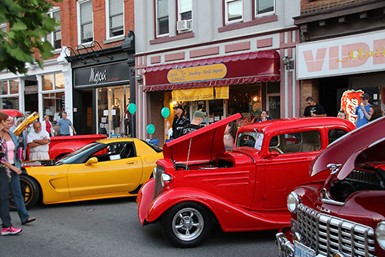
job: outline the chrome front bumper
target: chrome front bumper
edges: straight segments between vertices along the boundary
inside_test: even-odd
[[[276,234],[276,243],[278,248],[279,254],[280,257],[294,257],[294,246],[286,237],[282,232]]]

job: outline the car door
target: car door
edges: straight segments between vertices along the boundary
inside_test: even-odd
[[[267,155],[264,172],[258,176],[263,176],[264,186],[263,200],[265,209],[286,209],[286,199],[288,194],[296,187],[310,180],[309,171],[309,166],[312,161],[321,151],[321,131],[316,129],[306,129],[308,130],[287,131],[283,131],[276,135],[270,138],[270,140],[275,146],[269,148],[275,151],[276,155]]]
[[[126,142],[124,143],[109,143],[105,148],[90,156],[92,158],[97,158],[98,162],[91,164],[84,163],[78,164],[72,164],[68,171],[68,181],[71,197],[76,198],[99,196],[110,196],[127,194],[138,186],[142,173],[142,163],[141,158],[135,155],[135,148],[133,142]]]

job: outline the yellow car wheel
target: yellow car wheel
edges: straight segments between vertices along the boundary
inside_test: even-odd
[[[27,209],[28,209],[32,207],[37,203],[40,198],[41,193],[40,192],[40,188],[37,182],[32,178],[28,176],[22,175],[20,177],[20,182],[22,194],[24,195],[25,204]],[[13,210],[17,210],[17,208],[14,202],[12,197],[10,195],[10,209]]]

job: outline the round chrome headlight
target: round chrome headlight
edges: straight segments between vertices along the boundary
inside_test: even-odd
[[[292,213],[296,213],[299,203],[299,198],[297,194],[298,193],[292,192],[288,195],[287,200],[287,206],[288,210]]]
[[[385,250],[385,221],[382,221],[378,223],[376,227],[375,233],[377,241],[381,248]]]

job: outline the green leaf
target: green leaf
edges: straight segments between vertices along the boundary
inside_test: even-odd
[[[21,21],[19,21],[15,23],[11,28],[12,30],[17,31],[22,31],[27,29],[27,26]]]

